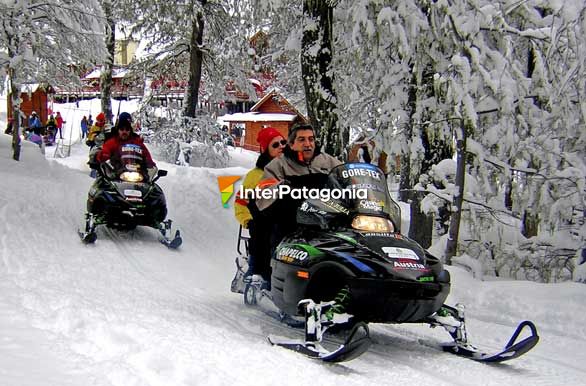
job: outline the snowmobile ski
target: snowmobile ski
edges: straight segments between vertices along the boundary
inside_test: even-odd
[[[96,232],[83,232],[78,230],[78,234],[84,244],[92,244],[97,240],[97,236]]]
[[[492,363],[498,363],[514,359],[521,356],[529,351],[538,343],[539,339],[536,327],[531,321],[524,321],[520,323],[506,345],[501,351],[494,353],[487,353],[480,350],[468,342],[464,313],[464,305],[457,305],[454,307],[443,305],[439,312],[429,318],[428,322],[432,327],[441,326],[448,332],[453,339],[453,342],[441,346],[444,351],[481,362]],[[527,328],[530,330],[531,335],[517,342],[520,334]]]
[[[490,363],[499,363],[520,357],[532,349],[538,343],[539,339],[535,325],[529,321],[523,321],[518,326],[504,349],[496,353],[485,353],[468,344],[459,344],[456,342],[442,346],[445,351],[460,356],[472,359],[476,361]],[[525,338],[518,342],[516,342],[520,334],[526,327],[530,328],[531,336]]]
[[[355,325],[344,343],[334,350],[331,351],[324,348],[319,342],[296,340],[287,340],[289,339],[273,336],[269,336],[268,341],[273,345],[279,346],[299,353],[313,359],[318,359],[325,362],[336,363],[348,361],[356,358],[366,352],[372,343],[369,334],[368,326],[364,323],[360,322]]]
[[[305,340],[289,340],[285,338],[280,338],[269,335],[268,339],[271,344],[283,347],[305,355],[311,358],[319,359],[325,362],[341,362],[350,360],[356,358],[368,350],[372,342],[370,338],[367,324],[363,322],[356,323],[343,343],[333,350],[326,349],[322,344],[323,337],[327,329],[337,324],[347,323],[353,316],[345,313],[329,314],[336,304],[334,301],[316,303],[310,299],[305,299],[299,302],[298,306],[304,309],[305,315]]]
[[[159,241],[170,249],[177,249],[182,243],[182,239],[180,235],[180,231],[176,230],[175,234],[173,239],[170,239],[163,236]]]
[[[78,230],[78,234],[84,244],[90,244],[94,243],[97,239],[96,226],[96,221],[95,216],[89,213],[86,213],[85,218],[86,218],[85,227],[85,231]]]

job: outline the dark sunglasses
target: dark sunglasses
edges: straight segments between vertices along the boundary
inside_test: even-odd
[[[131,128],[125,127],[121,127],[117,129],[120,131],[131,131]]]
[[[280,145],[285,146],[286,146],[287,142],[286,140],[281,140],[281,141],[273,143],[271,146],[272,148],[277,149]]]

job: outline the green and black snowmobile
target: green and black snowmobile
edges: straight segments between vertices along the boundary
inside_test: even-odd
[[[297,211],[298,229],[284,238],[275,249],[271,262],[272,271],[270,290],[262,288],[254,281],[243,286],[245,304],[254,305],[262,298],[269,298],[286,318],[300,316],[304,317],[305,341],[291,341],[269,337],[270,342],[305,354],[311,357],[334,362],[352,359],[366,351],[371,344],[367,323],[424,323],[445,328],[454,340],[445,347],[446,351],[484,362],[498,362],[515,358],[530,350],[538,341],[536,329],[532,322],[522,322],[504,350],[495,354],[487,354],[479,351],[467,341],[463,308],[444,305],[450,290],[450,276],[440,260],[429,253],[414,241],[400,233],[400,207],[390,198],[384,173],[373,165],[362,163],[351,163],[338,166],[331,171],[323,188],[330,194],[329,199],[310,199],[303,201]],[[321,344],[325,331],[332,326],[349,328],[350,332],[345,342],[329,351]],[[530,331],[530,336],[516,343],[518,336],[526,326]]]

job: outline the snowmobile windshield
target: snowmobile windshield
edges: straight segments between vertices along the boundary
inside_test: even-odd
[[[129,182],[141,182],[144,178],[142,167],[144,160],[141,146],[134,144],[124,144],[121,148],[120,156],[121,166],[120,179]]]
[[[353,213],[366,215],[387,217],[394,223],[396,228],[400,228],[400,208],[397,203],[392,200],[388,192],[386,176],[379,168],[373,165],[365,163],[350,163],[337,166],[331,170],[328,179],[327,188],[331,189],[332,193],[336,190],[341,193],[332,194],[333,199]],[[338,200],[337,196],[341,196]]]

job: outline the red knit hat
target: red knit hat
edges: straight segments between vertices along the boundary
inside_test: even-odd
[[[257,141],[260,145],[261,151],[261,153],[266,151],[270,142],[276,137],[283,137],[283,135],[276,129],[272,127],[267,127],[258,132]]]
[[[96,117],[96,121],[103,122],[105,122],[105,116],[103,112],[100,112]]]

